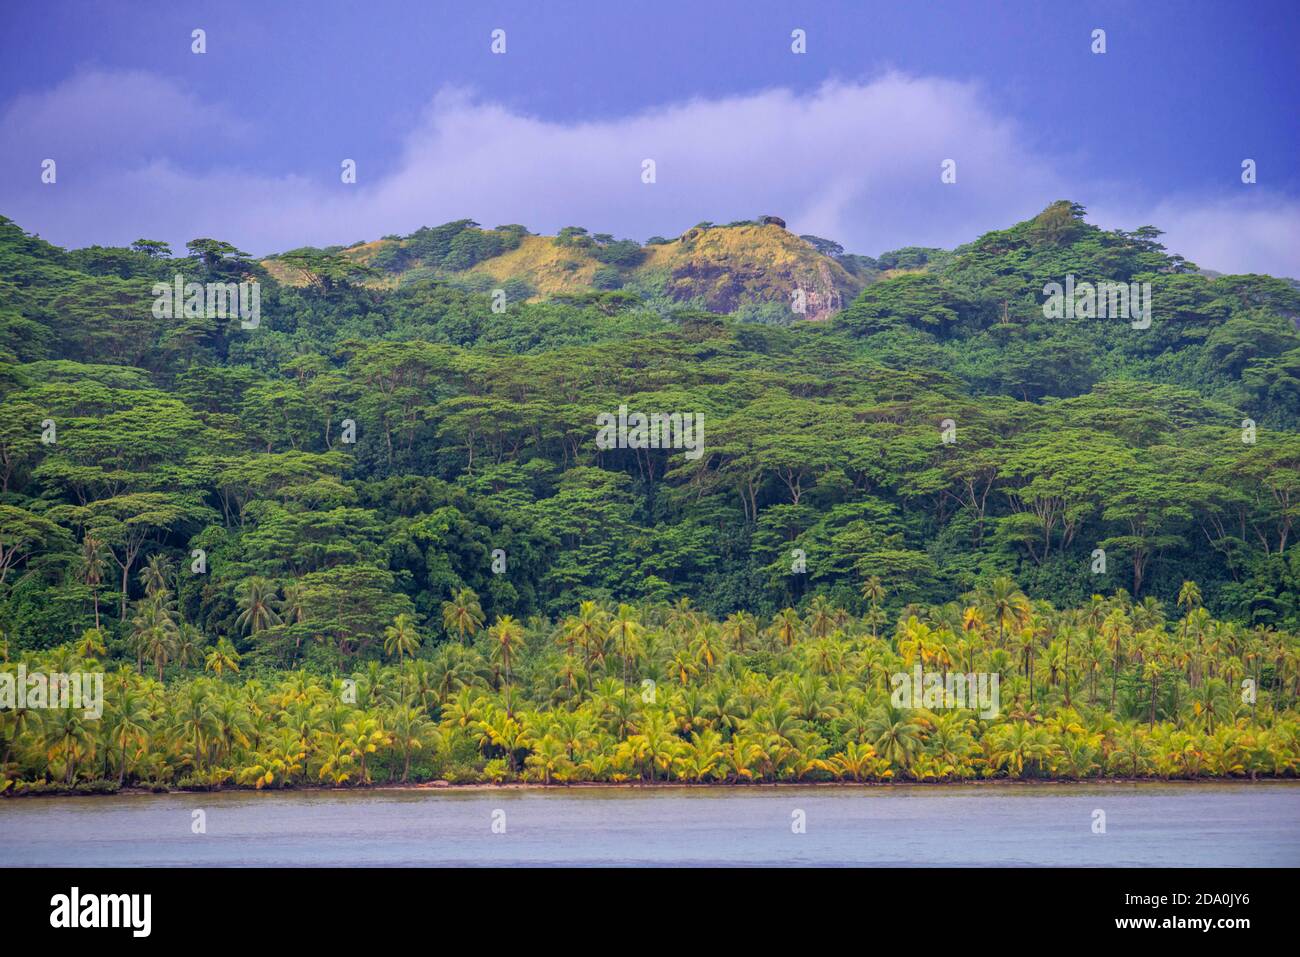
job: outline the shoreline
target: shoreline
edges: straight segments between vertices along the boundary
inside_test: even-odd
[[[415,783],[388,783],[348,787],[310,785],[276,788],[227,787],[209,788],[171,788],[160,790],[135,786],[109,791],[44,790],[33,793],[4,793],[0,799],[79,798],[105,798],[142,795],[207,794],[363,793],[432,791],[439,792],[529,792],[560,793],[577,790],[658,791],[737,791],[791,789],[921,789],[965,787],[1011,788],[1076,787],[1092,785],[1181,785],[1194,786],[1220,784],[1279,785],[1300,784],[1300,778],[1269,777],[1138,778],[1094,778],[1078,780],[1050,780],[990,779],[958,781],[909,781],[891,782],[817,781],[745,782],[581,782],[544,784],[536,782],[512,782],[497,784],[481,782],[457,783],[442,781]]]

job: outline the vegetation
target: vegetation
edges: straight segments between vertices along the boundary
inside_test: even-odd
[[[107,669],[105,718],[60,711],[0,711],[1,787],[339,783],[397,780],[742,780],[1295,774],[1300,567],[1293,526],[1300,503],[1300,296],[1292,282],[1261,276],[1208,276],[1160,247],[1157,229],[1105,233],[1062,202],[1032,219],[953,251],[908,249],[846,266],[875,278],[834,320],[781,326],[769,312],[789,273],[746,274],[737,315],[719,316],[663,298],[681,261],[773,236],[794,256],[827,257],[774,223],[703,227],[647,248],[572,226],[559,247],[514,225],[485,231],[467,220],[392,240],[427,260],[427,275],[384,284],[374,245],[292,251],[263,265],[221,240],[196,239],[179,258],[160,242],[63,251],[0,219],[0,657],[35,670]],[[616,290],[583,289],[494,311],[493,297],[448,271],[485,270],[540,248],[584,257]],[[887,678],[921,661],[927,670],[995,672],[1002,678],[1001,714],[895,709]],[[1153,322],[1043,319],[1042,287],[1066,278],[1152,284]],[[619,409],[703,414],[705,454],[596,447],[596,416]],[[180,275],[191,282],[261,282],[259,325],[205,313],[157,318],[151,287]],[[665,269],[658,293],[643,283],[657,262]]]
[[[641,609],[586,602],[558,623],[502,616],[487,628],[474,593],[466,588],[445,604],[441,622],[453,638],[431,650],[422,648],[410,617],[400,614],[384,635],[385,666],[373,659],[344,679],[299,671],[244,678],[239,654],[224,640],[198,665],[166,684],[147,667],[123,664],[108,676],[105,715],[96,722],[66,710],[4,712],[7,777],[18,779],[17,789],[135,783],[150,787],[357,785],[425,780],[571,782],[959,781],[977,779],[1294,776],[1300,768],[1300,721],[1295,710],[1300,657],[1287,635],[1215,621],[1200,605],[1194,584],[1185,586],[1182,618],[1169,623],[1158,602],[1096,597],[1081,609],[1062,613],[1028,599],[1004,578],[960,604],[909,610],[890,634],[880,632],[879,582],[869,580],[870,611],[858,618],[818,597],[802,616],[788,608],[766,623],[740,611],[719,622],[686,602]],[[1002,677],[1000,711],[995,717],[964,709],[901,708],[891,701],[892,676],[918,665],[930,672],[998,672]],[[26,657],[29,666],[70,673],[99,667],[68,646]],[[146,660],[178,651],[179,635],[161,652],[154,632],[140,630],[139,653]],[[1255,683],[1256,697],[1238,693],[1243,679]],[[250,589],[249,613],[260,606]],[[276,614],[262,609],[263,627]]]

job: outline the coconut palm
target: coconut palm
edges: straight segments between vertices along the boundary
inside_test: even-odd
[[[491,641],[492,659],[500,662],[504,671],[506,684],[510,684],[512,662],[523,642],[525,632],[522,625],[510,615],[500,616],[488,632]]]
[[[104,541],[91,534],[87,534],[83,537],[78,558],[77,572],[78,578],[91,589],[95,616],[95,628],[98,632],[101,628],[99,601],[99,591],[103,583],[108,566],[109,553]]]
[[[177,735],[187,745],[194,769],[202,769],[205,765],[210,739],[216,734],[217,726],[209,686],[205,681],[195,680],[182,689],[179,699],[174,705],[173,718]]]
[[[773,621],[772,629],[785,647],[792,647],[798,639],[801,631],[801,622],[795,610],[787,607],[780,612]]]
[[[838,778],[848,778],[856,782],[877,779],[888,772],[888,763],[878,757],[874,748],[868,744],[863,744],[856,741],[848,741],[843,751],[832,756],[827,765]]]
[[[635,609],[626,604],[620,604],[608,630],[608,637],[619,647],[623,663],[623,682],[627,684],[629,667],[635,643],[644,631],[644,627],[640,622]]]
[[[476,593],[468,587],[461,587],[450,600],[442,603],[442,617],[444,628],[449,632],[456,631],[459,641],[463,644],[467,635],[473,637],[484,622],[485,618]]]
[[[1048,763],[1056,753],[1056,747],[1046,729],[1034,726],[1026,721],[1015,721],[995,728],[990,738],[990,761],[992,766],[1005,770],[1010,777],[1023,778],[1029,770],[1041,772],[1050,770]]]
[[[244,580],[236,592],[240,612],[234,624],[241,634],[255,634],[282,622],[274,607],[278,604],[273,583],[259,576],[254,576]]]
[[[1149,767],[1153,751],[1152,741],[1139,725],[1130,724],[1124,726],[1115,738],[1113,748],[1110,753],[1110,761],[1113,768],[1126,770],[1131,778],[1137,778]]]
[[[809,607],[807,622],[809,631],[814,637],[825,638],[834,630],[837,615],[836,610],[826,598],[820,594],[815,596]]]
[[[722,637],[739,652],[743,654],[746,650],[748,644],[756,638],[758,627],[757,619],[753,615],[743,611],[737,611],[728,616],[721,628]]]
[[[76,779],[79,763],[93,753],[94,738],[83,710],[65,707],[44,711],[40,719],[40,729],[43,736],[46,758],[52,764],[58,763],[64,768],[64,785],[71,785]]]
[[[391,710],[388,714],[384,723],[394,747],[403,755],[403,768],[401,780],[404,784],[409,780],[411,760],[413,756],[441,743],[441,734],[422,709],[405,704]]]
[[[146,596],[152,598],[162,593],[170,591],[169,585],[173,570],[172,562],[162,553],[155,553],[141,569],[139,573],[139,579],[145,591]]]
[[[989,584],[986,600],[989,616],[998,625],[997,644],[1001,648],[1005,629],[1022,627],[1029,614],[1030,609],[1028,600],[1010,577],[1002,576],[992,580]]]
[[[85,630],[75,646],[76,654],[85,659],[91,659],[98,655],[103,655],[107,653],[103,629],[96,627]]]
[[[670,771],[675,758],[682,751],[683,743],[675,734],[669,718],[663,711],[653,710],[646,714],[637,733],[629,735],[618,747],[616,756],[640,768],[643,776],[648,773],[651,783],[655,782],[658,770]]]
[[[184,668],[196,665],[204,660],[203,646],[205,642],[204,636],[198,627],[188,622],[182,622],[177,627],[173,659],[177,664]]]
[[[179,630],[167,607],[163,602],[161,593],[138,604],[137,613],[132,622],[132,641],[137,650],[138,667],[142,659],[147,658],[154,662],[158,680],[162,681],[163,669],[174,655],[179,635]]]
[[[391,658],[395,653],[400,663],[408,656],[413,656],[418,649],[420,642],[420,637],[415,627],[413,619],[407,614],[398,614],[392,625],[385,628],[384,652]]]
[[[359,769],[359,781],[363,784],[369,784],[371,779],[369,772],[369,756],[392,743],[392,738],[383,727],[378,718],[366,716],[344,723],[341,744],[343,748],[348,750]]]
[[[229,640],[223,637],[218,641],[217,645],[207,653],[205,661],[205,668],[220,677],[226,672],[238,673],[240,669],[240,656]]]
[[[303,637],[301,628],[295,627],[303,624],[307,619],[307,599],[305,587],[299,581],[289,581],[280,585],[281,597],[276,609],[282,623],[292,631],[295,639],[293,657],[297,659]]]

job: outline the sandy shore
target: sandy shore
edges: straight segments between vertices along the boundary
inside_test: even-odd
[[[453,783],[442,781],[415,783],[384,783],[365,786],[333,787],[314,785],[261,789],[233,786],[207,789],[175,788],[160,791],[139,787],[127,787],[112,793],[88,793],[69,790],[22,794],[6,793],[1,798],[84,797],[89,798],[131,795],[215,793],[357,793],[425,791],[482,792],[523,791],[561,792],[581,790],[662,791],[702,790],[729,791],[795,789],[927,789],[961,787],[1002,788],[1073,788],[1096,785],[1182,785],[1191,786],[1228,783],[1266,785],[1300,784],[1300,778],[1205,777],[1192,779],[1132,778],[1109,777],[1080,780],[1042,780],[990,779],[959,781],[854,782],[850,781],[815,782],[710,783],[664,782],[583,782],[542,784],[537,782],[479,783]]]

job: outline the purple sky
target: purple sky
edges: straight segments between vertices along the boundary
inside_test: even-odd
[[[1160,225],[1170,248],[1209,268],[1300,276],[1300,122],[1300,16],[1295,3],[819,3],[808,10],[783,2],[546,3],[318,2],[309,6],[265,2],[103,4],[10,0],[0,19],[0,213],[64,246],[217,236],[258,255],[301,245],[345,244],[466,216],[490,226],[515,221],[545,233],[571,223],[634,238],[677,234],[700,220],[726,221],[768,213],[869,255],[902,245],[954,245],[1031,215],[1056,198],[1082,202],[1103,226]],[[806,30],[807,54],[791,53],[791,30]],[[1241,183],[1241,161],[1256,160],[1258,183]],[[357,183],[340,182],[342,160],[357,161]],[[957,183],[939,182],[944,159],[957,162]],[[506,30],[506,54],[491,53],[491,31]],[[41,162],[57,161],[57,183],[41,183]],[[206,30],[207,54],[190,52],[195,28]],[[1095,28],[1106,30],[1106,54],[1090,52]],[[644,159],[657,163],[657,182],[640,181]]]

